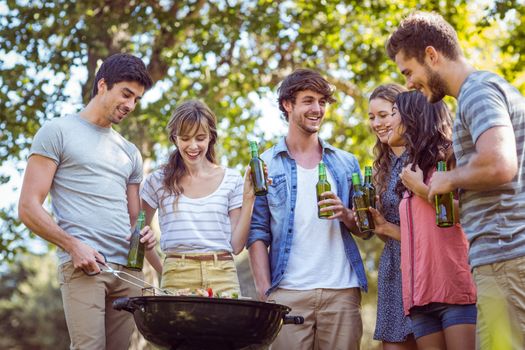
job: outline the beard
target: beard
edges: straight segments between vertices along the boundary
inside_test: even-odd
[[[322,117],[321,115],[317,114],[308,113],[303,116],[299,115],[299,114],[291,116],[291,117],[295,122],[297,126],[300,130],[306,134],[314,134],[319,132],[320,126],[320,122],[319,125],[310,125],[309,126],[307,117],[311,116],[312,117]]]
[[[307,125],[304,123],[297,124],[301,130],[307,134],[314,134],[320,131],[318,126],[311,126]]]
[[[440,101],[447,95],[446,91],[447,89],[447,85],[443,78],[437,73],[431,70],[429,66],[425,66],[427,77],[427,83],[430,94],[427,99],[429,103],[435,103]]]
[[[118,124],[121,122],[128,116],[130,112],[129,108],[125,107],[122,107],[116,106],[109,118],[112,124]]]

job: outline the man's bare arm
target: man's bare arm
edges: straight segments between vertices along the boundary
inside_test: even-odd
[[[103,261],[103,257],[95,250],[67,233],[58,226],[53,219],[44,209],[42,205],[49,192],[57,167],[54,161],[46,157],[38,155],[32,155],[29,159],[25,173],[19,201],[18,210],[20,219],[30,230],[44,239],[60,247],[70,254],[72,258],[74,266],[83,269],[88,272],[100,272],[96,259]]]
[[[432,199],[435,194],[449,192],[459,188],[470,190],[487,190],[509,182],[513,179],[517,172],[517,157],[516,150],[515,137],[512,127],[499,126],[488,129],[478,139],[476,143],[476,152],[465,166],[458,167],[450,171],[444,172],[436,172],[432,177],[429,186],[428,198]]]
[[[250,263],[258,296],[260,300],[266,300],[266,292],[271,286],[271,280],[269,259],[268,252],[267,248],[263,241],[258,240],[253,243],[248,249],[249,253]]]

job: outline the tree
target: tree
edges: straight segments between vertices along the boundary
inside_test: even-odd
[[[1,321],[0,326],[0,348],[17,350],[30,349],[67,349],[69,345],[69,338],[66,326],[58,285],[55,262],[52,256],[36,256],[31,254],[17,255],[16,262],[7,270],[3,270],[0,274],[0,317]]]
[[[262,113],[256,104],[258,99],[275,90],[278,82],[295,68],[307,66],[320,70],[337,88],[338,105],[331,110],[325,129],[329,130],[329,141],[356,154],[365,163],[369,163],[373,139],[362,119],[366,114],[366,96],[373,87],[383,81],[401,79],[392,62],[386,58],[383,47],[388,34],[404,14],[416,8],[440,11],[460,29],[475,24],[467,21],[469,8],[466,1],[448,1],[440,3],[408,0],[401,3],[385,1],[298,1],[277,2],[264,0],[240,1],[229,0],[145,1],[141,2],[93,0],[78,2],[64,0],[24,2],[11,0],[4,3],[6,8],[0,19],[0,54],[10,59],[3,63],[0,81],[0,163],[25,157],[33,135],[45,120],[59,116],[66,100],[76,101],[80,105],[88,101],[95,71],[102,59],[113,53],[124,51],[135,53],[145,60],[156,84],[157,98],[145,105],[120,127],[120,131],[138,145],[144,157],[155,159],[158,149],[154,145],[168,145],[165,129],[167,117],[178,102],[190,98],[200,98],[210,105],[220,119],[220,153],[225,162],[236,167],[247,162],[247,137],[262,133],[255,121]],[[83,79],[75,82],[73,72],[81,72]],[[2,245],[0,251],[7,251],[14,248]],[[7,216],[12,217],[12,212],[4,209]]]
[[[297,67],[316,68],[336,86],[338,103],[329,110],[323,130],[331,144],[355,153],[363,166],[371,163],[373,139],[366,125],[367,95],[377,84],[390,81],[404,82],[395,66],[385,55],[384,42],[403,16],[415,9],[434,10],[442,14],[458,29],[459,37],[468,57],[473,59],[479,67],[498,71],[521,88],[525,86],[523,57],[519,55],[525,36],[523,2],[497,0],[487,9],[479,8],[476,1],[454,0],[439,1],[333,0],[309,1],[233,0],[137,1],[131,0],[40,1],[0,0],[0,141],[0,163],[26,158],[32,137],[45,121],[60,115],[67,101],[76,103],[78,108],[88,101],[95,72],[102,59],[116,52],[131,52],[144,59],[156,84],[146,102],[118,129],[139,147],[147,162],[162,161],[168,147],[165,126],[170,113],[180,101],[190,98],[201,98],[214,110],[219,119],[219,157],[225,165],[240,167],[248,162],[247,138],[263,134],[257,119],[262,113],[258,100],[272,95],[279,81]],[[28,235],[15,217],[13,206],[0,209],[1,224],[0,259],[13,259],[25,248],[23,242]],[[374,271],[382,245],[378,239],[360,243],[368,271]],[[263,140],[262,150],[275,140]],[[0,184],[10,180],[0,173]]]
[[[488,16],[483,24],[489,26],[497,21],[506,23],[505,30],[510,34],[503,37],[503,42],[499,45],[505,58],[499,62],[500,68],[504,75],[513,82],[516,87],[522,91],[525,91],[525,56],[520,54],[525,44],[525,3],[522,1],[512,0],[508,1],[498,0],[494,3]]]

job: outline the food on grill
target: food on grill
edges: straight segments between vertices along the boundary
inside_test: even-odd
[[[171,294],[169,295],[180,296],[196,296],[216,298],[239,299],[239,294],[234,292],[232,293],[222,292],[213,292],[212,288],[204,289],[200,289],[202,288],[196,289],[185,288],[183,289],[168,289]]]

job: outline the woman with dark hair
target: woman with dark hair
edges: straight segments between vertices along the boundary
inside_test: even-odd
[[[369,124],[371,129],[377,137],[374,149],[374,181],[379,198],[379,210],[387,221],[399,226],[399,203],[401,198],[395,191],[403,165],[407,158],[404,146],[392,147],[388,146],[388,136],[391,129],[393,120],[392,115],[393,106],[397,95],[407,89],[397,84],[386,84],[377,87],[372,93],[369,100]],[[401,257],[399,235],[389,236],[383,233],[380,227],[375,232],[385,243],[379,262],[378,275],[378,294],[376,328],[374,334],[374,339],[382,341],[383,350],[406,349],[415,349],[416,345],[413,337],[410,319],[404,315],[403,309],[401,287],[401,273],[400,269]]]
[[[389,145],[393,147],[405,147],[407,155],[407,162],[400,175],[401,182],[397,183],[396,192],[404,197],[399,204],[400,226],[389,224],[378,212],[371,209],[377,229],[401,236],[401,264],[403,291],[403,304],[405,314],[410,316],[418,349],[474,349],[475,344],[476,302],[476,294],[468,262],[468,244],[460,225],[456,223],[451,227],[443,228],[436,226],[434,205],[427,201],[428,188],[427,184],[439,161],[446,161],[449,167],[453,166],[451,143],[451,115],[444,102],[428,103],[425,97],[416,90],[399,94],[394,105],[392,129],[388,138]]]
[[[160,242],[162,251],[167,255],[163,265],[155,251],[147,255],[148,260],[158,272],[162,272],[161,287],[173,290],[200,290],[212,288],[215,293],[228,294],[239,293],[240,288],[232,255],[240,253],[246,244],[255,196],[248,167],[244,181],[238,172],[221,166],[217,164],[214,148],[217,140],[216,118],[212,111],[201,101],[191,100],[178,105],[167,125],[170,140],[176,147],[165,166],[147,176],[140,193],[148,224],[158,209],[161,237]]]

